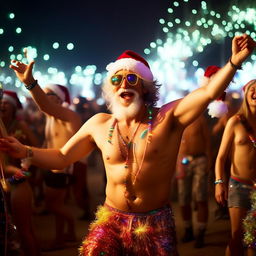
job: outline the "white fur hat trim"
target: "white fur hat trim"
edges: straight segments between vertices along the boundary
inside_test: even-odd
[[[46,88],[50,89],[51,90],[64,102],[66,97],[65,98],[65,94],[59,86],[58,84],[47,84]]]
[[[216,117],[219,118],[228,112],[228,108],[226,103],[224,101],[220,100],[215,100],[209,104],[208,107],[208,113],[212,118]]]

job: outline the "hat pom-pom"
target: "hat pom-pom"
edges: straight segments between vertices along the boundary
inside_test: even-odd
[[[212,118],[217,117],[215,118],[219,118],[221,117],[228,112],[228,108],[226,103],[224,101],[220,100],[216,100],[212,102],[208,105],[208,113],[211,117]]]

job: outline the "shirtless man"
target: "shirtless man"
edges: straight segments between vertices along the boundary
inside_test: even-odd
[[[231,237],[226,250],[226,256],[239,256],[243,255],[243,245],[242,241],[243,235],[242,221],[245,217],[247,212],[251,207],[250,200],[250,195],[256,180],[256,175],[255,158],[256,154],[255,150],[256,120],[255,116],[256,114],[256,80],[252,80],[243,87],[245,93],[243,102],[239,111],[227,121],[216,161],[215,170],[216,179],[215,196],[218,203],[224,205],[227,199],[231,223]],[[225,170],[225,162],[229,159],[231,163],[228,186],[226,186],[225,173],[229,170]]]
[[[87,121],[75,135],[60,149],[47,149],[29,148],[10,137],[1,139],[0,148],[14,157],[23,158],[29,153],[32,163],[47,168],[62,169],[77,161],[98,147],[102,154],[106,172],[107,179],[105,204],[98,211],[96,215],[96,221],[91,225],[89,233],[80,249],[80,255],[155,255],[163,256],[172,255],[178,255],[176,246],[175,231],[173,215],[169,202],[172,177],[175,172],[176,160],[182,135],[184,128],[200,116],[210,102],[221,94],[234,76],[236,69],[252,52],[256,43],[247,35],[234,37],[232,44],[232,54],[231,59],[218,73],[208,86],[200,88],[191,93],[181,100],[169,103],[159,108],[154,107],[157,101],[157,87],[148,63],[140,56],[131,51],[126,51],[114,62],[107,66],[108,73],[104,90],[107,99],[113,114],[101,113],[95,115]],[[36,84],[32,74],[32,62],[28,66],[19,62],[15,62],[16,66],[12,66],[20,78],[27,86]]]
[[[211,158],[210,147],[210,137],[209,128],[205,116],[203,114],[184,130],[180,146],[179,154],[177,160],[177,174],[178,182],[179,200],[181,212],[185,229],[185,233],[182,239],[182,242],[188,242],[194,239],[193,231],[191,206],[192,200],[195,202],[197,211],[197,231],[195,245],[194,243],[195,248],[200,248],[204,246],[204,236],[206,229],[208,217],[208,177],[210,164],[209,162]]]
[[[39,85],[29,90],[35,102],[41,111],[46,115],[45,134],[45,144],[46,148],[61,148],[78,130],[81,126],[81,120],[78,114],[64,105],[70,103],[69,93],[66,87],[56,84],[47,84],[43,91]],[[50,245],[41,249],[46,250],[59,249],[64,247],[66,238],[70,240],[75,240],[76,238],[75,232],[74,217],[70,209],[66,205],[65,201],[68,185],[69,187],[69,180],[70,174],[68,173],[69,167],[67,167],[62,169],[62,171],[57,171],[51,168],[45,174],[45,190],[44,188],[46,207],[55,215],[55,241]],[[65,225],[67,225],[67,232],[65,235]],[[20,79],[18,71],[16,72],[17,75]]]

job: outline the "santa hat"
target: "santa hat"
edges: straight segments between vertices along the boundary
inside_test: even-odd
[[[67,87],[57,84],[47,84],[46,88],[47,88],[53,91],[63,102],[67,102],[69,104],[71,103],[70,99],[70,95],[68,90]]]
[[[208,105],[208,113],[212,118],[216,117],[219,118],[228,112],[228,108],[226,103],[225,102],[226,92],[222,92],[224,93],[218,98],[212,102]],[[220,70],[220,67],[213,65],[209,66],[208,66],[205,71],[203,81],[204,81],[204,85],[207,85],[209,82],[210,78]]]
[[[246,89],[250,87],[252,84],[256,83],[256,79],[252,79],[254,80],[251,80],[242,87],[244,88],[242,88],[245,94]]]
[[[18,97],[16,92],[14,91],[8,90],[4,90],[3,93],[3,97],[2,99],[7,101],[13,105],[18,109],[22,109],[22,105]]]
[[[220,70],[220,67],[213,65],[209,66],[205,69],[205,71],[204,75],[202,79],[201,87],[207,85],[209,83],[210,77],[216,73],[216,72]]]
[[[147,61],[139,55],[131,50],[127,50],[121,54],[117,59],[115,62],[110,62],[112,63],[108,64],[106,68],[108,72],[108,79],[118,71],[121,70],[127,70],[131,71],[135,73],[144,80],[149,81],[153,81],[153,75],[150,69],[150,67]]]

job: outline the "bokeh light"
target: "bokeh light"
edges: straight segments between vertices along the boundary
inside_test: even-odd
[[[160,33],[152,34],[152,38],[142,50],[151,67],[153,74],[161,85],[159,105],[183,96],[185,92],[191,91],[199,86],[202,76],[207,65],[217,65],[222,66],[226,63],[231,52],[231,41],[234,36],[245,32],[249,34],[256,40],[256,1],[229,1],[229,6],[226,10],[221,4],[213,6],[207,1],[178,0],[180,1],[171,1],[164,17],[156,17]],[[69,55],[78,47],[67,37],[65,42],[61,39],[49,41],[47,46],[35,45],[31,42],[27,42],[24,35],[26,30],[18,23],[17,14],[9,13],[5,16],[14,27],[6,25],[0,28],[0,38],[4,40],[6,34],[12,33],[13,40],[6,49],[6,57],[1,59],[0,65],[1,69],[0,81],[6,89],[13,89],[13,83],[20,95],[28,95],[24,87],[16,78],[13,72],[8,69],[10,60],[17,59],[28,63],[35,59],[34,75],[42,87],[48,83],[58,83],[68,86],[73,96],[79,95],[90,98],[96,98],[102,105],[103,99],[98,91],[106,75],[105,71],[101,73],[95,65],[77,65],[68,70],[63,70],[57,66],[58,57],[53,57],[49,49],[54,49],[55,56]],[[243,64],[246,72],[238,71],[228,90],[236,96],[240,94],[242,85],[254,77],[256,69],[256,55],[254,54]],[[15,44],[15,36],[23,39],[24,44],[20,47]]]

